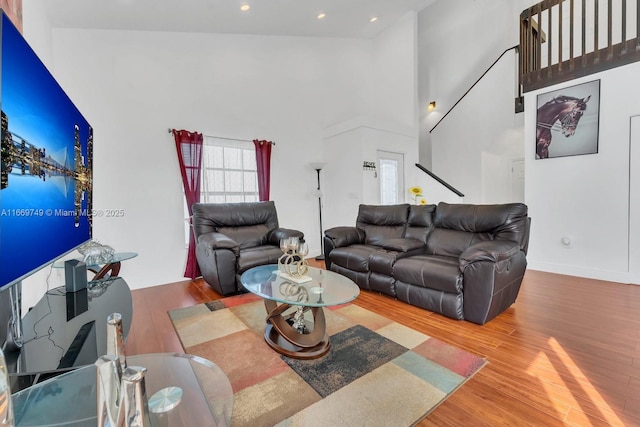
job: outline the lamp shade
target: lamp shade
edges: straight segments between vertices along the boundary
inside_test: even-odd
[[[313,163],[309,163],[309,165],[312,169],[317,170],[321,170],[326,166],[326,162],[311,162]]]

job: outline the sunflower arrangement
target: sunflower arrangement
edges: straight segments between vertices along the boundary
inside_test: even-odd
[[[424,199],[422,192],[422,188],[417,186],[415,186],[409,188],[409,192],[415,204],[423,205],[427,205],[426,199]]]

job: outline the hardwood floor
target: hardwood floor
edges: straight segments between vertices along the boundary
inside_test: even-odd
[[[449,319],[379,294],[363,291],[355,303],[426,334],[487,358],[489,363],[423,421],[419,426],[640,426],[640,286],[625,285],[528,270],[517,301],[511,308],[484,326]],[[199,280],[168,284],[133,291],[134,317],[126,348],[128,354],[183,351],[166,312],[171,309],[188,306],[221,298],[205,282]]]

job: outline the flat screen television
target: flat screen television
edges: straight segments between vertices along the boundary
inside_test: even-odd
[[[92,238],[93,129],[53,77],[3,11],[0,34],[0,107],[1,111],[0,192],[0,290],[7,288],[68,253]]]

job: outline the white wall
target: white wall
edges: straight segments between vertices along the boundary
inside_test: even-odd
[[[411,140],[412,161],[417,160],[416,115],[415,14],[410,14],[373,40],[188,34],[59,29],[41,24],[35,12],[29,14],[40,27],[48,29],[33,43],[52,46],[46,54],[53,58],[52,72],[95,129],[94,209],[123,209],[125,214],[119,218],[95,218],[94,238],[121,251],[137,251],[140,256],[124,263],[122,273],[132,288],[136,288],[182,280],[185,258],[182,191],[173,141],[167,131],[169,127],[199,131],[209,135],[248,139],[261,138],[273,140],[271,198],[276,202],[281,225],[305,231],[312,253],[320,251],[320,232],[317,219],[316,175],[309,162],[328,161],[328,167],[322,171],[322,180],[343,180],[330,175],[333,154],[323,144],[327,129],[365,117],[378,125],[385,123],[383,131],[363,130],[363,138],[373,145],[361,149],[360,156],[375,160],[368,152],[375,146],[394,147],[394,142],[384,135],[400,131],[402,141]],[[335,222],[354,221],[357,206]],[[371,182],[357,189],[371,195],[378,182]],[[334,193],[349,198],[351,193],[341,184]],[[355,170],[362,176],[362,161]]]
[[[372,40],[372,63],[369,87],[370,99],[362,114],[324,128],[324,146],[327,165],[323,172],[325,182],[324,201],[324,228],[355,224],[359,204],[379,204],[379,181],[371,171],[363,170],[363,161],[377,162],[377,151],[382,150],[403,154],[407,197],[409,186],[415,185],[417,169],[414,165],[418,162],[417,89],[417,58],[416,43],[417,21],[415,13],[410,13]]]
[[[47,17],[45,9],[36,3],[32,2],[24,2],[22,6],[23,22],[23,35],[31,47],[36,53],[43,63],[51,70],[53,61],[52,29]]]
[[[465,194],[465,203],[502,203],[511,201],[511,188],[508,172],[513,158],[523,158],[522,114],[515,114],[514,107],[516,81],[515,54],[510,50],[438,126],[431,134],[433,166],[431,171]]]
[[[54,53],[56,76],[95,128],[94,209],[125,209],[122,218],[97,218],[95,222],[95,238],[119,250],[139,252],[139,257],[123,264],[122,274],[134,288],[181,280],[185,260],[183,206],[180,178],[173,141],[167,131],[169,127],[197,130],[208,135],[250,139],[256,138],[273,140],[277,144],[272,153],[271,199],[276,201],[281,226],[302,230],[308,236],[311,249],[319,246],[316,217],[307,213],[317,211],[315,172],[307,166],[309,162],[323,160],[322,129],[326,125],[355,115],[362,110],[367,91],[362,79],[371,64],[369,43],[357,40],[227,35],[215,35],[56,29],[54,33]]]
[[[527,3],[534,4],[536,1],[488,0],[483,1],[467,0],[439,1],[426,8],[418,14],[418,51],[420,126],[420,163],[428,168],[441,162],[431,158],[431,137],[429,131],[504,50],[518,44],[518,16]],[[427,112],[427,104],[431,101],[436,101],[437,109],[432,112]],[[468,128],[469,139],[473,138],[473,129]]]
[[[304,231],[312,248],[319,250],[315,172],[307,166],[309,162],[323,160],[322,136],[325,126],[362,114],[370,104],[371,41],[334,39],[61,30],[50,30],[45,16],[34,11],[25,18],[25,28],[37,30],[31,42],[43,57],[55,58],[51,69],[60,83],[95,128],[95,209],[124,209],[123,218],[96,218],[95,238],[122,251],[137,251],[141,256],[125,263],[122,272],[133,289],[182,279],[185,257],[181,184],[172,138],[167,132],[168,127],[196,130],[209,134],[239,138],[265,138],[277,141],[272,160],[272,199],[277,203],[281,225]],[[25,307],[32,305],[42,292],[26,295]],[[48,269],[32,279],[43,288]]]
[[[394,127],[398,125],[409,128],[411,133],[417,135],[417,49],[416,45],[417,29],[417,14],[413,12],[407,14],[397,23],[389,28],[373,39],[373,59],[371,93],[372,101],[369,106],[369,114],[378,121],[382,121],[388,125],[390,121]]]
[[[640,198],[640,188],[636,185],[630,187],[630,172],[636,174],[640,164],[640,159],[635,155],[630,165],[630,117],[640,115],[640,98],[629,95],[640,91],[640,85],[637,78],[640,72],[640,62],[525,94],[525,143],[526,183],[525,197],[533,221],[528,260],[530,268],[566,274],[614,281],[639,283],[637,259],[629,259],[629,247],[638,247],[640,236],[637,230],[638,220],[637,214],[630,217],[630,201],[636,207]],[[598,154],[535,160],[536,95],[600,78],[600,104],[599,145]],[[563,237],[569,238],[570,246],[562,243]],[[554,138],[551,144],[563,142]]]
[[[418,156],[417,138],[413,136],[378,128],[373,123],[357,125],[346,131],[328,135],[325,139],[325,146],[329,160],[325,173],[324,228],[326,229],[338,226],[351,226],[355,225],[359,204],[380,204],[379,180],[371,171],[363,170],[363,161],[377,162],[377,150],[388,151],[403,154],[404,158],[405,181],[407,191],[404,195],[408,203],[408,187],[415,185],[415,166]]]
[[[632,219],[629,223],[630,227],[629,232],[629,265],[630,275],[629,282],[636,284],[640,283],[640,266],[638,262],[640,259],[640,221],[636,220],[640,217],[640,114],[631,117],[630,122],[630,163],[633,167],[630,168],[629,180],[630,184],[630,201],[629,218]]]
[[[459,99],[505,50],[518,44],[518,18],[523,2],[510,2],[503,0],[483,1],[461,0],[454,2],[437,2],[419,13],[418,20],[420,134],[420,163],[429,168],[441,178],[465,194],[465,203],[500,203],[512,201],[509,174],[511,160],[523,157],[522,115],[514,113],[514,100],[517,95],[517,57],[514,51],[507,52],[497,63],[431,133],[429,132]],[[437,103],[436,110],[429,112],[426,107],[431,100]]]

